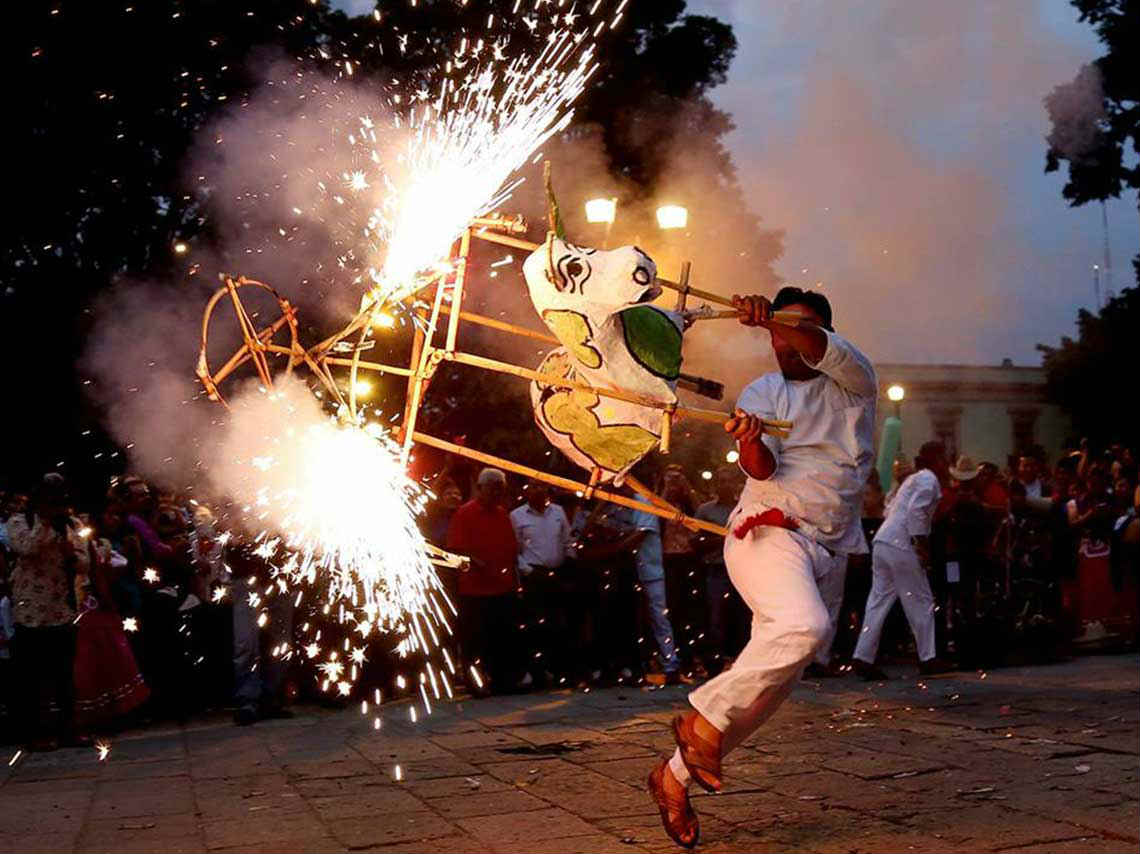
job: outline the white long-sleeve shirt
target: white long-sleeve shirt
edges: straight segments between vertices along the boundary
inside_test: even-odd
[[[930,535],[934,514],[942,495],[941,487],[936,475],[927,468],[914,473],[902,483],[893,499],[887,507],[885,518],[874,539],[874,543],[883,543],[908,550],[912,549],[911,537]]]
[[[524,503],[510,512],[510,519],[519,547],[518,568],[525,576],[535,565],[553,569],[559,567],[564,561],[570,538],[570,526],[564,511],[558,504],[549,503],[540,514],[528,504]]]
[[[852,344],[833,332],[827,332],[827,348],[816,368],[822,374],[810,380],[790,381],[778,372],[766,374],[744,388],[736,407],[752,414],[795,422],[786,440],[764,434],[762,440],[775,457],[776,469],[769,479],[759,480],[749,477],[729,524],[740,518],[772,507],[797,520],[801,532],[833,551],[848,554],[868,551],[860,523],[862,495],[872,463],[877,381],[871,361]]]

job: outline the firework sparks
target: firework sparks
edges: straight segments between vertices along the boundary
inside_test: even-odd
[[[125,632],[136,632],[138,629],[138,625],[137,618],[133,617],[127,617],[122,620],[122,627]]]
[[[98,760],[101,762],[105,760],[111,751],[111,743],[104,740],[98,740],[94,746],[98,755]]]
[[[388,135],[378,132],[374,117],[360,116],[356,129],[346,135],[362,166],[343,173],[341,184],[351,195],[367,196],[366,222],[353,233],[364,235],[369,247],[360,256],[383,261],[371,264],[367,272],[375,298],[393,301],[415,289],[417,275],[434,268],[469,222],[502,206],[523,179],[514,175],[544,142],[570,124],[573,104],[597,69],[590,16],[556,14],[544,22],[528,17],[516,18],[538,47],[507,59],[505,37],[488,43],[474,35],[462,33],[454,54],[441,65],[439,76],[430,88],[419,87],[412,97],[391,96],[392,128],[400,137],[394,156],[383,148]],[[323,183],[326,194],[337,195]]]
[[[448,612],[454,613],[436,574],[415,519],[428,497],[409,477],[400,463],[399,447],[381,430],[369,430],[325,416],[318,402],[300,381],[285,379],[271,391],[254,391],[236,400],[222,452],[225,462],[214,469],[215,478],[247,508],[247,523],[260,526],[257,553],[273,565],[277,587],[316,587],[327,594],[322,611],[363,639],[359,644],[343,640],[343,650],[322,645],[319,630],[300,649],[312,660],[326,686],[347,697],[367,657],[364,642],[369,635],[385,633],[398,637],[397,648],[405,655],[418,651],[430,654],[450,631]],[[257,592],[249,591],[250,605],[267,601]]]

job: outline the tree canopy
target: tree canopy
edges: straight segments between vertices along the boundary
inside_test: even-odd
[[[1100,448],[1112,442],[1123,442],[1134,448],[1140,445],[1140,430],[1135,419],[1113,410],[1113,402],[1119,399],[1122,388],[1120,372],[1140,363],[1140,346],[1137,342],[1136,330],[1140,327],[1140,289],[1129,287],[1110,300],[1098,314],[1081,309],[1077,318],[1078,335],[1076,339],[1065,337],[1057,347],[1039,345],[1047,375],[1047,394],[1069,414],[1076,430]]]
[[[1140,0],[1072,0],[1072,4],[1080,13],[1080,20],[1092,25],[1105,48],[1105,54],[1080,70],[1071,82],[1057,86],[1044,100],[1053,125],[1047,138],[1046,172],[1057,171],[1064,162],[1068,168],[1068,179],[1061,193],[1073,206],[1119,197],[1124,190],[1140,191],[1140,166],[1135,158],[1140,154],[1140,38]]]

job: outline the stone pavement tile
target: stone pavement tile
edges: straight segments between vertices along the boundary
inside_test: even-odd
[[[481,771],[508,784],[525,788],[531,786],[544,775],[559,775],[573,773],[577,767],[561,758],[545,757],[533,757],[525,762],[518,761],[486,763],[481,766]]]
[[[94,779],[73,779],[57,781],[42,781],[22,783],[10,782],[0,788],[0,835],[29,835],[38,830],[48,832],[61,831],[73,825],[77,828],[84,818],[93,799],[96,786]]]
[[[406,764],[431,760],[453,758],[452,752],[435,744],[427,738],[420,736],[394,736],[382,729],[378,733],[362,738],[353,738],[350,743],[352,747],[360,756],[381,766],[389,766],[397,762]]]
[[[1011,810],[995,802],[964,805],[955,810],[921,812],[905,819],[904,824],[921,832],[941,834],[944,838],[960,842],[964,849],[990,850],[1029,844],[1039,841],[1072,838],[1076,833],[1071,825]]]
[[[1017,811],[1069,824],[1084,829],[1140,843],[1140,807],[1136,802],[1117,799],[1109,801],[1103,800],[1114,796],[1085,792],[1078,793],[1053,791],[1045,792],[1012,792],[1001,805]]]
[[[212,820],[208,815],[203,815],[201,826],[206,846],[209,850],[240,846],[269,846],[285,844],[297,840],[329,839],[329,830],[306,808],[302,801],[297,801],[297,810],[290,813],[255,813],[242,817]]]
[[[266,746],[274,760],[283,766],[311,761],[342,762],[361,759],[360,754],[341,739],[334,744],[327,743],[325,739],[310,743],[305,740],[294,741],[286,745],[276,745],[267,744]]]
[[[647,776],[654,766],[656,761],[651,757],[638,756],[629,758],[617,759],[604,761],[583,763],[583,767],[630,786],[641,788],[645,785]]]
[[[515,737],[534,744],[548,744],[562,742],[597,742],[610,740],[611,736],[606,733],[603,727],[591,728],[582,725],[580,717],[572,721],[538,724],[531,726],[514,726],[505,728],[506,732]]]
[[[495,792],[458,794],[448,797],[431,800],[432,807],[447,818],[452,819],[508,813],[515,813],[548,808],[550,803],[526,792],[516,789],[507,789]]]
[[[472,852],[490,852],[495,851],[484,843],[477,843],[468,835],[459,834],[451,836],[435,837],[426,842],[405,841],[386,845],[368,847],[352,850],[362,852],[377,852],[377,854],[421,854],[429,850],[435,854],[472,854]]]
[[[1072,757],[1057,758],[1040,763],[1041,769],[1039,776],[1046,777],[1055,783],[1083,788],[1089,788],[1123,782],[1132,782],[1136,788],[1140,789],[1140,765],[1134,757],[1124,755],[1099,753]]]
[[[788,776],[819,772],[818,756],[799,757],[794,755],[768,755],[755,751],[738,750],[729,755],[723,766],[726,786],[768,787],[775,788],[779,786],[781,778]]]
[[[513,786],[489,775],[478,773],[470,776],[456,776],[425,779],[409,776],[403,784],[406,788],[417,796],[426,800],[465,796],[469,794],[481,794],[513,790]]]
[[[612,740],[593,743],[586,743],[566,755],[567,760],[580,764],[584,764],[608,760],[623,759],[631,757],[639,757],[644,764],[651,764],[651,758],[659,754],[663,755],[665,751],[655,751],[646,746],[634,743]]]
[[[314,779],[333,779],[376,775],[377,769],[375,765],[363,759],[357,758],[352,759],[327,761],[322,759],[314,759],[296,762],[282,766],[284,773],[291,779],[299,780]]]
[[[42,830],[21,831],[17,833],[3,832],[3,838],[0,845],[4,851],[34,854],[56,854],[63,851],[70,852],[74,849],[80,828],[77,823],[72,831],[46,832]]]
[[[712,795],[693,791],[691,797],[694,808],[700,816],[713,816],[731,824],[742,824],[754,830],[779,826],[787,823],[796,824],[813,821],[821,812],[825,804],[818,802],[803,802],[771,792],[743,791],[727,794]]]
[[[1134,854],[1136,846],[1127,842],[1096,836],[1083,836],[1059,841],[1034,842],[1026,846],[999,849],[997,850],[1029,854],[1079,854]]]
[[[196,852],[205,850],[197,819],[193,814],[128,818],[112,818],[102,817],[89,819],[84,825],[76,847],[76,851],[153,852]]]
[[[947,763],[904,755],[860,749],[843,750],[820,762],[821,767],[866,780],[886,779],[897,776],[908,776],[943,769]]]
[[[510,850],[530,850],[534,843],[545,840],[593,835],[598,832],[595,827],[567,811],[554,807],[541,810],[457,819],[456,824],[490,846]]]
[[[652,807],[652,812],[630,816],[600,819],[594,822],[601,830],[621,840],[631,841],[603,851],[625,851],[628,845],[635,845],[653,852],[661,851],[676,854],[681,850],[664,832],[657,809]],[[706,845],[731,837],[737,829],[734,825],[708,814],[700,814],[701,836],[700,851],[704,851]],[[768,849],[760,846],[752,846],[743,850],[759,851]]]
[[[347,852],[349,849],[329,836],[317,836],[319,837],[294,839],[269,843],[262,843],[250,845],[241,845],[219,848],[209,850],[211,854],[280,854],[311,854],[316,851],[325,854]]]
[[[190,772],[190,760],[185,758],[127,761],[117,755],[117,751],[113,750],[111,754],[104,764],[103,771],[99,777],[100,781],[119,780],[134,780],[167,777],[188,776]]]
[[[529,854],[598,854],[598,852],[645,852],[649,849],[633,843],[624,843],[621,837],[596,832],[589,835],[575,837],[528,841],[523,848],[516,848],[512,850],[524,850]]]
[[[430,736],[430,741],[443,749],[453,753],[474,748],[519,745],[524,745],[529,743],[503,729],[486,728],[458,733],[441,733]]]
[[[123,737],[111,740],[112,746],[109,761],[126,762],[174,761],[187,758],[186,745],[180,732],[171,734]]]
[[[572,766],[566,768],[539,773],[526,790],[569,811],[587,818],[619,815],[642,808],[647,796],[643,788],[630,786],[583,767]]]
[[[454,825],[431,812],[419,811],[408,813],[394,813],[364,817],[354,817],[341,819],[330,825],[329,830],[341,843],[351,849],[368,848],[403,842],[417,842],[421,851],[433,850],[429,840],[456,835],[458,831]]]
[[[205,779],[269,773],[279,770],[279,765],[264,746],[258,745],[256,747],[239,749],[233,752],[216,752],[212,750],[206,755],[192,753],[190,761],[190,775],[196,779]]]
[[[477,776],[483,774],[484,770],[480,767],[454,757],[431,759],[419,761],[400,762],[406,781],[416,780],[425,781],[438,778]],[[381,770],[390,770],[391,766],[384,768],[381,764],[377,763]]]
[[[799,851],[838,852],[867,851],[891,851],[908,850],[900,838],[925,836],[918,850],[955,850],[952,846],[953,840],[917,833],[913,830],[894,825],[871,816],[857,815],[838,810],[820,812],[800,821],[784,821],[765,829],[765,834],[775,841]]]
[[[190,778],[186,776],[165,778],[116,780],[98,783],[91,808],[91,815],[109,819],[114,818],[152,817],[185,815],[195,811]]]
[[[331,824],[342,818],[364,816],[382,816],[388,813],[420,811],[428,808],[420,799],[387,778],[375,776],[362,778],[299,781],[295,785],[296,790],[323,821]]]
[[[92,749],[63,749],[48,753],[23,753],[12,771],[11,781],[16,782],[45,781],[56,781],[99,777],[101,771],[96,752]]]

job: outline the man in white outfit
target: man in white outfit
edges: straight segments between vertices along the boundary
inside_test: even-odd
[[[749,479],[730,519],[723,553],[730,579],[753,614],[751,637],[731,668],[694,691],[688,699],[694,710],[673,721],[678,750],[650,773],[648,787],[658,805],[666,832],[680,845],[695,846],[700,829],[686,790],[692,779],[710,791],[721,789],[721,757],[748,737],[780,706],[819,647],[834,633],[833,620],[843,591],[841,577],[849,554],[867,552],[860,521],[862,493],[871,467],[877,383],[871,363],[858,349],[832,331],[830,306],[824,295],[785,287],[772,302],[761,296],[733,297],[744,324],[769,330],[780,371],[764,375],[745,388],[725,429],[738,440],[740,464]],[[782,439],[762,434],[761,418],[792,420],[790,437]],[[796,327],[774,323],[771,312],[780,308],[799,312],[804,318]]]
[[[883,625],[896,600],[900,600],[906,617],[915,638],[921,672],[926,675],[950,671],[950,666],[936,657],[935,636],[935,605],[926,570],[930,560],[928,537],[942,493],[941,486],[949,471],[944,445],[932,440],[923,445],[915,461],[916,471],[903,482],[886,510],[886,516],[874,539],[872,559],[872,586],[866,604],[864,620],[853,657],[853,671],[867,680],[887,679],[887,674],[874,666]]]

